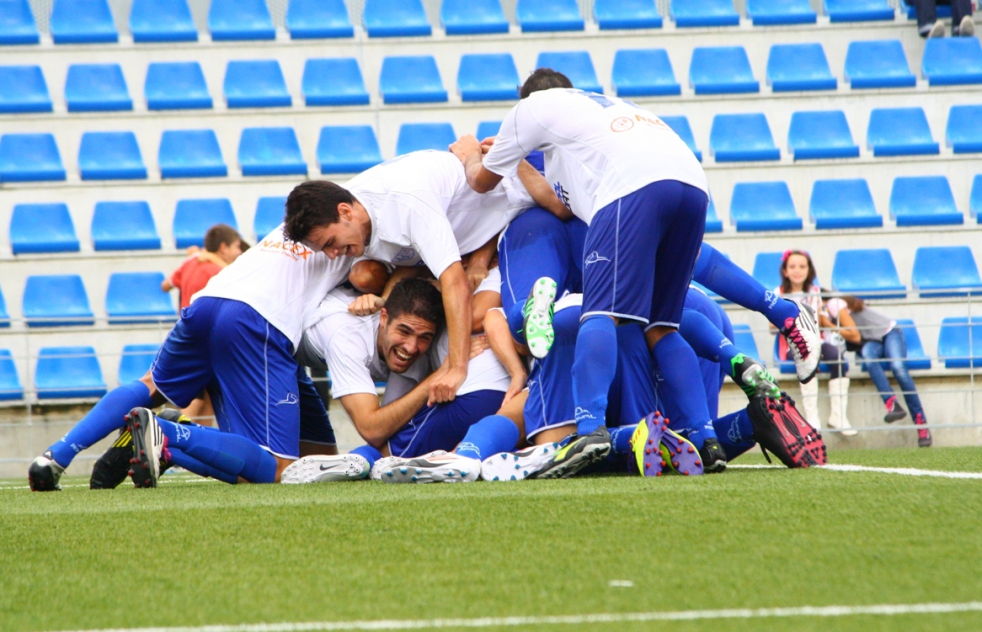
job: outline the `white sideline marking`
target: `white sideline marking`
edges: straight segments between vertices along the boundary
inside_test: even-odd
[[[819,466],[814,469],[847,472],[867,472],[891,474],[910,476],[920,476],[955,479],[982,479],[982,472],[968,472],[925,470],[913,468],[893,468],[877,467],[842,464],[829,464],[824,466]],[[727,468],[748,469],[785,469],[784,465],[750,464],[730,464]]]
[[[72,632],[298,632],[321,631],[432,629],[441,628],[475,628],[550,625],[578,625],[604,623],[722,619],[747,619],[803,617],[836,617],[865,615],[892,616],[908,614],[940,614],[966,612],[982,612],[982,602],[959,603],[889,604],[863,606],[841,606],[747,609],[698,610],[683,611],[544,616],[496,617],[461,619],[393,620],[285,623],[266,624],[214,625],[193,627],[122,628],[94,630],[77,630]]]
[[[208,478],[199,478],[166,479],[159,479],[157,484],[199,483],[217,483],[217,480]],[[0,491],[7,490],[23,490],[30,489],[30,485],[13,485],[7,483],[0,485]],[[67,484],[61,485],[62,489],[77,488],[89,488],[89,484],[82,483],[76,484]],[[125,484],[125,480],[121,485]]]

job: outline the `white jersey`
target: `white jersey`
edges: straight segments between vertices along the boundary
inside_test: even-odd
[[[515,176],[520,161],[530,152],[537,149],[545,154],[545,176],[560,198],[575,215],[589,224],[595,213],[609,204],[651,183],[664,180],[676,180],[696,187],[708,193],[708,184],[704,171],[692,152],[670,127],[653,114],[625,100],[573,89],[557,88],[536,92],[522,100],[506,115],[492,148],[483,161],[485,168],[501,176]]]
[[[326,294],[333,288],[346,281],[353,259],[349,257],[339,257],[332,261],[323,253],[315,252],[303,245],[286,239],[281,225],[212,278],[206,286],[192,297],[192,301],[200,297],[214,297],[240,301],[250,306],[291,341],[294,351],[298,348],[305,324]]]
[[[488,194],[478,194],[467,184],[464,170],[458,159],[448,152],[422,151],[404,155],[367,170],[350,181],[347,185],[352,194],[367,210],[372,220],[372,234],[365,256],[384,262],[402,266],[426,265],[436,277],[463,255],[475,251],[504,229],[511,220],[535,203],[517,177],[506,179]]]

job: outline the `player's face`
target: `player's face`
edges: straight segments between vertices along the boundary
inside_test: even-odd
[[[402,314],[395,318],[390,319],[383,308],[380,323],[380,350],[389,369],[396,373],[402,373],[409,369],[413,362],[429,349],[436,334],[436,328],[434,324],[426,320],[410,314]]]
[[[788,257],[786,264],[785,272],[788,279],[795,285],[802,285],[807,277],[809,270],[808,260],[805,256],[797,254],[793,254]]]
[[[370,225],[367,215],[363,217],[355,213],[353,208],[346,204],[341,204],[338,209],[339,213],[339,221],[333,224],[317,226],[309,232],[303,243],[313,250],[323,252],[332,260],[340,256],[350,256],[355,257],[363,255],[370,236]]]

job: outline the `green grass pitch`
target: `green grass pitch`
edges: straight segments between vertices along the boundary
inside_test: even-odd
[[[982,602],[982,480],[915,477],[881,473],[734,468],[721,476],[648,478],[622,477],[492,484],[405,486],[359,483],[300,486],[229,486],[168,475],[158,490],[87,491],[81,479],[66,480],[62,493],[30,494],[21,480],[0,482],[0,628],[3,632],[290,622],[408,620],[842,605]],[[864,630],[982,630],[981,612],[917,614],[534,625],[533,630]],[[982,472],[982,448],[833,452],[830,462],[968,472]],[[750,464],[763,462],[751,455],[740,461]]]

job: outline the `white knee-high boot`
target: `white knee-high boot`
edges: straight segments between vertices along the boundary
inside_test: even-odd
[[[818,400],[819,380],[817,374],[811,381],[805,384],[799,384],[801,391],[801,411],[805,419],[811,426],[817,430],[821,427],[818,409]]]
[[[829,427],[843,430],[841,434],[845,436],[855,436],[859,432],[853,429],[847,417],[848,398],[848,394],[850,382],[849,378],[841,377],[829,380],[828,386],[830,398],[830,405],[831,409],[829,421]]]

